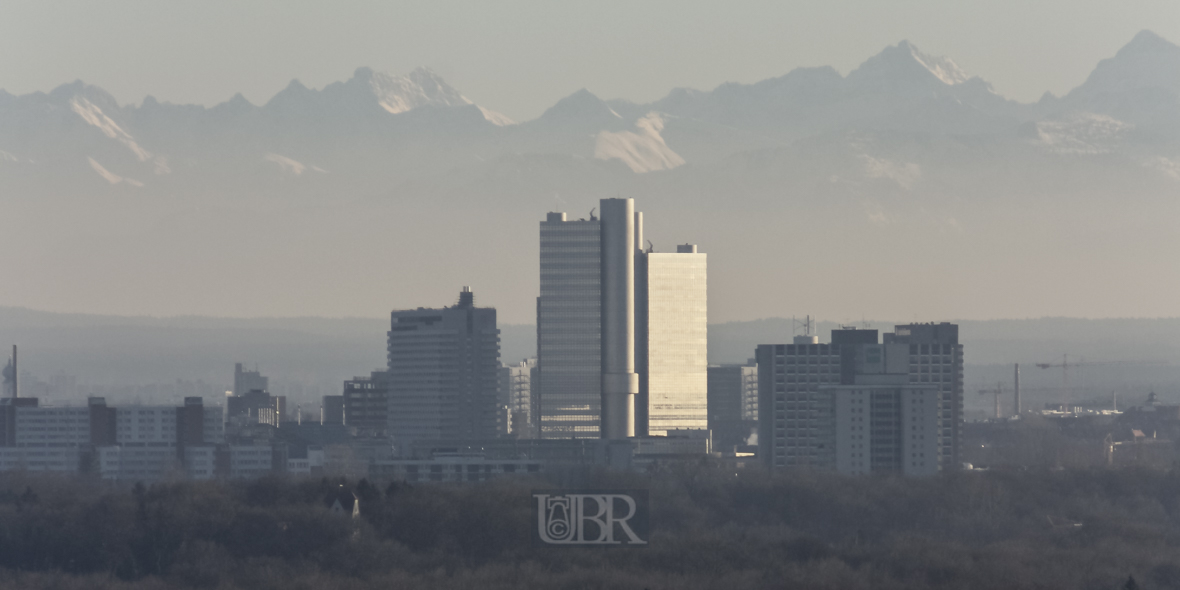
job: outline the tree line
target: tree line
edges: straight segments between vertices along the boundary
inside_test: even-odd
[[[1088,469],[950,473],[931,478],[851,477],[805,472],[771,474],[702,462],[644,474],[573,468],[530,478],[503,479],[479,484],[422,484],[271,477],[253,481],[161,483],[118,487],[82,478],[10,473],[0,476],[0,584],[8,587],[141,589],[172,588],[688,588],[826,588],[839,589],[1010,588],[1117,589],[1133,583],[1140,588],[1180,588],[1180,472],[1169,471]],[[531,491],[550,488],[649,489],[651,531],[646,548],[545,547],[533,541],[537,522]],[[343,489],[360,498],[360,518],[329,512],[324,499]]]

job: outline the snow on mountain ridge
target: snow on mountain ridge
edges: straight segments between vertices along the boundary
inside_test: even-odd
[[[873,82],[877,83],[920,82],[932,78],[950,87],[966,81],[971,78],[950,58],[923,53],[909,41],[903,40],[895,46],[887,47],[875,56],[871,57],[851,72],[846,78],[849,82]]]
[[[134,138],[126,132],[97,106],[90,102],[87,98],[77,96],[71,99],[69,103],[73,111],[77,114],[87,123],[97,128],[106,136],[124,145],[134,153],[139,161],[145,162],[151,158],[152,154],[138,145]]]
[[[1124,140],[1126,135],[1134,126],[1105,115],[1082,112],[1076,112],[1059,119],[1042,121],[1035,123],[1035,130],[1038,143],[1052,153],[1063,154],[1094,155],[1114,152]]]
[[[143,183],[134,179],[115,174],[109,171],[99,163],[92,157],[87,157],[88,161],[91,167],[96,173],[110,184],[115,185],[125,183],[137,187],[144,187]]]
[[[640,173],[662,170],[668,170],[685,164],[685,159],[668,147],[660,134],[664,127],[664,120],[660,113],[652,112],[636,121],[635,129],[616,132],[600,131],[596,137],[594,158],[602,160],[618,159],[624,162],[633,172]]]
[[[954,85],[967,81],[970,77],[959,68],[957,64],[949,58],[942,56],[931,56],[920,51],[907,41],[901,42],[909,48],[914,59],[928,70],[936,77],[948,85]]]
[[[424,105],[463,106],[473,103],[432,73],[422,68],[417,68],[406,76],[396,76],[375,72],[369,68],[361,67],[356,72],[354,77],[367,80],[369,87],[383,109],[392,114],[399,114]]]
[[[431,71],[421,67],[417,68],[405,76],[397,76],[376,72],[369,68],[363,67],[356,70],[354,77],[367,80],[370,88],[381,107],[391,114],[400,114],[422,106],[466,106],[475,104]],[[514,124],[512,119],[483,107],[478,107],[488,121],[499,126]]]
[[[398,115],[423,107],[459,107],[476,106],[488,122],[500,126],[515,124],[508,117],[475,104],[431,71],[419,67],[403,77],[374,71],[367,67],[356,68],[352,78],[346,81],[329,84],[321,90],[309,89],[297,80],[292,80],[290,84],[267,103],[266,108],[287,110],[312,108],[332,110],[375,107],[389,114]]]

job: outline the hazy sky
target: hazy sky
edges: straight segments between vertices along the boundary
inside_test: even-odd
[[[650,101],[679,86],[709,89],[725,81],[750,82],[781,75],[798,66],[832,65],[843,74],[886,46],[907,38],[924,51],[953,58],[965,71],[990,81],[999,93],[1023,101],[1036,100],[1045,90],[1060,94],[1081,83],[1099,60],[1110,56],[1145,27],[1171,40],[1180,42],[1180,3],[1176,0],[994,0],[967,2],[943,0],[833,0],[798,2],[710,2],[686,0],[563,2],[512,0],[493,2],[399,2],[387,0],[248,0],[185,2],[150,0],[3,0],[0,4],[0,87],[17,94],[47,90],[77,78],[109,90],[122,102],[138,102],[149,93],[164,101],[213,105],[240,91],[253,103],[263,103],[295,77],[314,88],[349,77],[358,65],[399,74],[421,65],[432,68],[476,102],[520,120],[532,119],[560,98],[585,87],[602,97]]]

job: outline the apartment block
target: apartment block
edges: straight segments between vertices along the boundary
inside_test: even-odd
[[[962,346],[958,344],[957,327],[951,324],[917,324],[898,327],[879,342],[877,330],[833,329],[830,343],[821,345],[815,337],[799,337],[794,344],[760,345],[757,350],[759,393],[759,457],[768,468],[806,468],[856,473],[877,471],[919,474],[931,470],[951,469],[958,465],[958,430],[961,419],[962,372]],[[908,412],[921,409],[921,416]]]

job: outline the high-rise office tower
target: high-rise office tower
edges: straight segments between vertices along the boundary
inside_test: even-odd
[[[640,382],[635,404],[636,434],[661,436],[674,429],[705,430],[708,426],[707,296],[707,254],[697,252],[696,245],[679,245],[675,253],[642,252],[636,259],[636,300],[637,370]]]
[[[814,337],[804,337],[789,345],[760,345],[756,351],[759,368],[759,454],[765,465],[772,468],[808,467],[831,470],[849,469],[922,473],[958,465],[957,437],[961,408],[962,370],[962,347],[957,344],[957,327],[951,324],[898,326],[879,343],[877,330],[833,329],[831,344],[819,344]],[[909,440],[896,427],[905,420],[905,425],[926,430],[910,433],[924,438]],[[853,399],[867,399],[866,413],[851,412]],[[856,441],[847,434],[863,437],[865,448],[850,452],[849,445]],[[863,431],[853,432],[846,429],[856,419]],[[863,461],[849,452],[866,453]],[[914,461],[902,461],[912,453]]]
[[[598,438],[601,404],[602,342],[601,338],[602,266],[601,252],[602,238],[600,221],[591,214],[589,219],[567,220],[565,213],[549,213],[540,226],[540,295],[537,302],[538,383],[539,437],[544,438]]]
[[[389,433],[405,453],[415,441],[444,439],[453,440],[490,439],[496,436],[496,405],[499,386],[499,336],[495,308],[475,308],[473,293],[465,286],[457,304],[447,308],[394,311],[391,315],[391,329],[388,334],[388,359],[387,384]]]
[[[691,245],[679,246],[676,253],[642,252],[643,220],[632,199],[601,199],[601,218],[567,220],[564,213],[550,213],[540,227],[540,295],[537,302],[537,326],[539,421],[541,438],[587,438],[624,439],[640,434],[661,434],[671,429],[705,429],[707,424],[707,336],[706,257]]]

